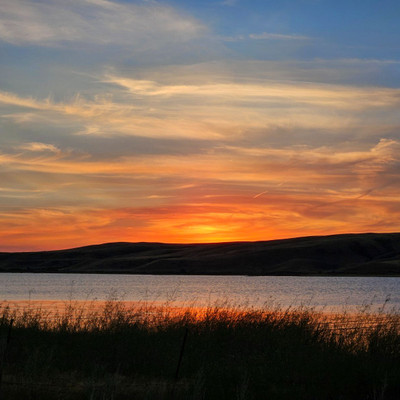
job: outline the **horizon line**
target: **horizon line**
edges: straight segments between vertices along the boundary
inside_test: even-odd
[[[65,251],[100,246],[122,244],[151,244],[183,246],[210,245],[236,244],[247,243],[254,243],[271,242],[286,241],[300,239],[315,238],[339,236],[373,235],[387,235],[400,234],[397,230],[392,232],[351,232],[331,234],[327,234],[299,236],[275,239],[257,240],[235,240],[231,241],[209,242],[179,242],[135,241],[136,242],[122,241],[110,242],[96,243],[84,245],[80,245],[67,248],[62,248],[46,250],[28,250],[14,251],[0,250],[0,254],[5,253],[13,254],[18,253],[37,253],[50,252]]]

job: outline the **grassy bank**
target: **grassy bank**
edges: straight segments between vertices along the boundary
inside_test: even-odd
[[[1,390],[4,399],[103,399],[207,399],[400,399],[400,317],[396,315],[373,314],[328,316],[305,310],[237,310],[226,308],[178,309],[145,305],[127,306],[123,303],[110,301],[101,308],[90,309],[70,304],[56,314],[50,310],[36,309],[14,310],[3,304],[0,309],[0,336],[5,352]],[[12,319],[13,323],[8,345],[5,345]]]

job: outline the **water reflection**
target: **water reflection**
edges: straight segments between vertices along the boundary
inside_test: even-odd
[[[384,306],[386,310],[400,309],[400,278],[358,277],[264,277],[232,276],[170,276],[91,274],[18,274],[2,273],[0,277],[0,300],[82,300],[86,301],[111,299],[127,301],[137,301],[201,305],[228,304],[241,306],[296,307],[303,306],[337,311],[367,308],[376,310]]]

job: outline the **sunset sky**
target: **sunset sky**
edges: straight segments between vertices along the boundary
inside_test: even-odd
[[[0,251],[55,249],[114,241],[202,242],[257,240],[356,232],[391,232],[400,230],[400,2],[396,0],[233,0],[217,1],[0,0]]]

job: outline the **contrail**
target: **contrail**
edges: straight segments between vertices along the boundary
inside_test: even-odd
[[[254,196],[253,199],[257,198],[264,194],[268,192],[268,190],[264,191]]]

